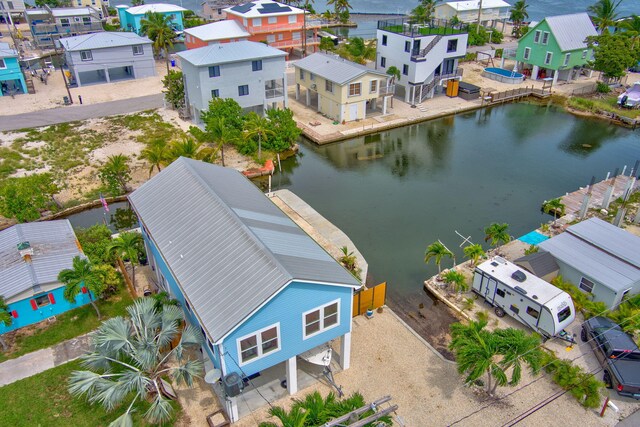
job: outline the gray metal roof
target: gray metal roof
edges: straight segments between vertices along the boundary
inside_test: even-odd
[[[628,288],[630,284],[640,281],[640,257],[638,253],[640,246],[640,237],[635,236],[597,218],[592,218],[570,227],[563,233],[539,244],[540,248],[551,253],[556,259],[569,265],[591,278],[601,283],[605,286],[617,292]]]
[[[10,47],[9,43],[0,43],[0,58],[2,58],[17,57],[18,55],[16,51]]]
[[[52,221],[18,224],[0,232],[0,294],[8,299],[37,285],[56,283],[58,274],[62,270],[72,267],[72,261],[75,256],[84,256],[80,249],[74,232],[68,220],[57,220]],[[25,262],[18,252],[17,245],[25,240],[29,242],[33,252],[30,263]]]
[[[207,66],[220,64],[258,59],[264,59],[274,57],[285,57],[286,53],[280,50],[266,45],[262,43],[243,40],[243,41],[210,45],[208,46],[184,51],[177,53],[178,57],[196,66]]]
[[[294,66],[300,68],[338,84],[343,85],[367,73],[371,73],[386,77],[388,76],[384,73],[350,61],[335,55],[329,55],[319,52],[308,56],[295,62]]]
[[[553,256],[549,253],[545,251],[538,251],[538,252],[527,255],[517,259],[513,263],[528,270],[532,273],[539,277],[542,277],[560,270]]]
[[[166,261],[203,326],[214,341],[221,339],[292,280],[301,280],[359,287],[360,283],[339,264],[277,207],[256,187],[238,171],[184,158],[180,158],[131,194],[129,199],[142,222]]]
[[[146,37],[140,36],[133,32],[100,32],[96,33],[61,38],[60,42],[65,50],[70,51],[74,51],[105,48],[109,48],[123,46],[130,46],[144,44],[150,44],[153,42]]]
[[[589,16],[585,13],[578,13],[576,14],[560,15],[547,17],[544,19],[548,24],[561,50],[565,51],[588,48],[585,41],[588,36],[596,36],[597,32]]]

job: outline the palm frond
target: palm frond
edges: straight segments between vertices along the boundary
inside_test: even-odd
[[[157,424],[163,423],[169,420],[173,409],[170,402],[163,397],[161,393],[157,393],[156,397],[145,414],[145,418],[152,423]]]
[[[203,363],[199,360],[188,360],[172,370],[172,376],[176,382],[185,384],[190,387],[193,385],[193,380],[197,377],[201,377],[204,369]]]

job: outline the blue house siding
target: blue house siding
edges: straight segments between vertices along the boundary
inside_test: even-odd
[[[124,9],[121,13],[121,9],[119,9],[121,27],[124,31],[132,31],[138,34],[141,34],[141,21],[145,19],[145,15],[133,15]],[[163,12],[162,15],[174,17],[169,24],[177,31],[184,31],[183,16],[182,12]]]
[[[52,294],[55,302],[39,308],[34,311],[31,304],[33,297],[14,302],[8,305],[8,309],[10,313],[16,312],[18,317],[13,319],[12,325],[7,327],[0,323],[0,334],[43,321],[52,316],[59,315],[70,310],[87,304],[90,302],[88,294],[79,293],[74,303],[69,302],[63,297],[64,285],[51,291],[38,294],[37,296]]]
[[[223,340],[224,356],[226,370],[225,374],[236,372],[249,376],[343,335],[351,331],[351,305],[353,289],[349,287],[325,285],[312,283],[292,282],[287,287]],[[280,335],[280,349],[252,362],[240,366],[239,353],[237,339],[277,323],[279,323]],[[336,299],[340,299],[340,306],[339,325],[311,337],[305,340],[303,336],[303,313],[319,307]]]
[[[20,87],[22,93],[27,93],[27,90],[25,80],[20,68],[17,57],[5,57],[3,59],[5,63],[6,68],[0,69],[0,82],[4,82],[15,81],[16,85]],[[0,91],[0,96],[3,96],[2,91]]]

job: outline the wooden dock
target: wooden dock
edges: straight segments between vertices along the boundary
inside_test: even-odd
[[[565,207],[565,214],[574,214],[579,213],[586,193],[589,189],[589,185],[574,192],[561,196],[561,200]],[[589,209],[600,209],[607,189],[612,183],[614,178],[610,178],[594,184],[591,190],[591,197],[589,203]],[[610,201],[612,201],[622,196],[628,184],[633,177],[621,175],[615,178],[614,190]],[[640,186],[639,181],[637,179],[633,187],[636,191]]]
[[[540,89],[532,87],[517,88],[501,92],[495,92],[492,90],[486,93],[483,93],[482,100],[482,105],[490,105],[514,101],[533,96],[539,98],[547,98],[551,96],[551,90],[544,88]]]

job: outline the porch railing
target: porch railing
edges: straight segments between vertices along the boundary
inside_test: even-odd
[[[394,33],[401,34],[412,38],[432,35],[451,35],[469,33],[469,25],[461,23],[452,24],[449,20],[436,19],[420,22],[410,18],[399,18],[401,19],[382,20],[378,22],[377,29],[387,31]]]

